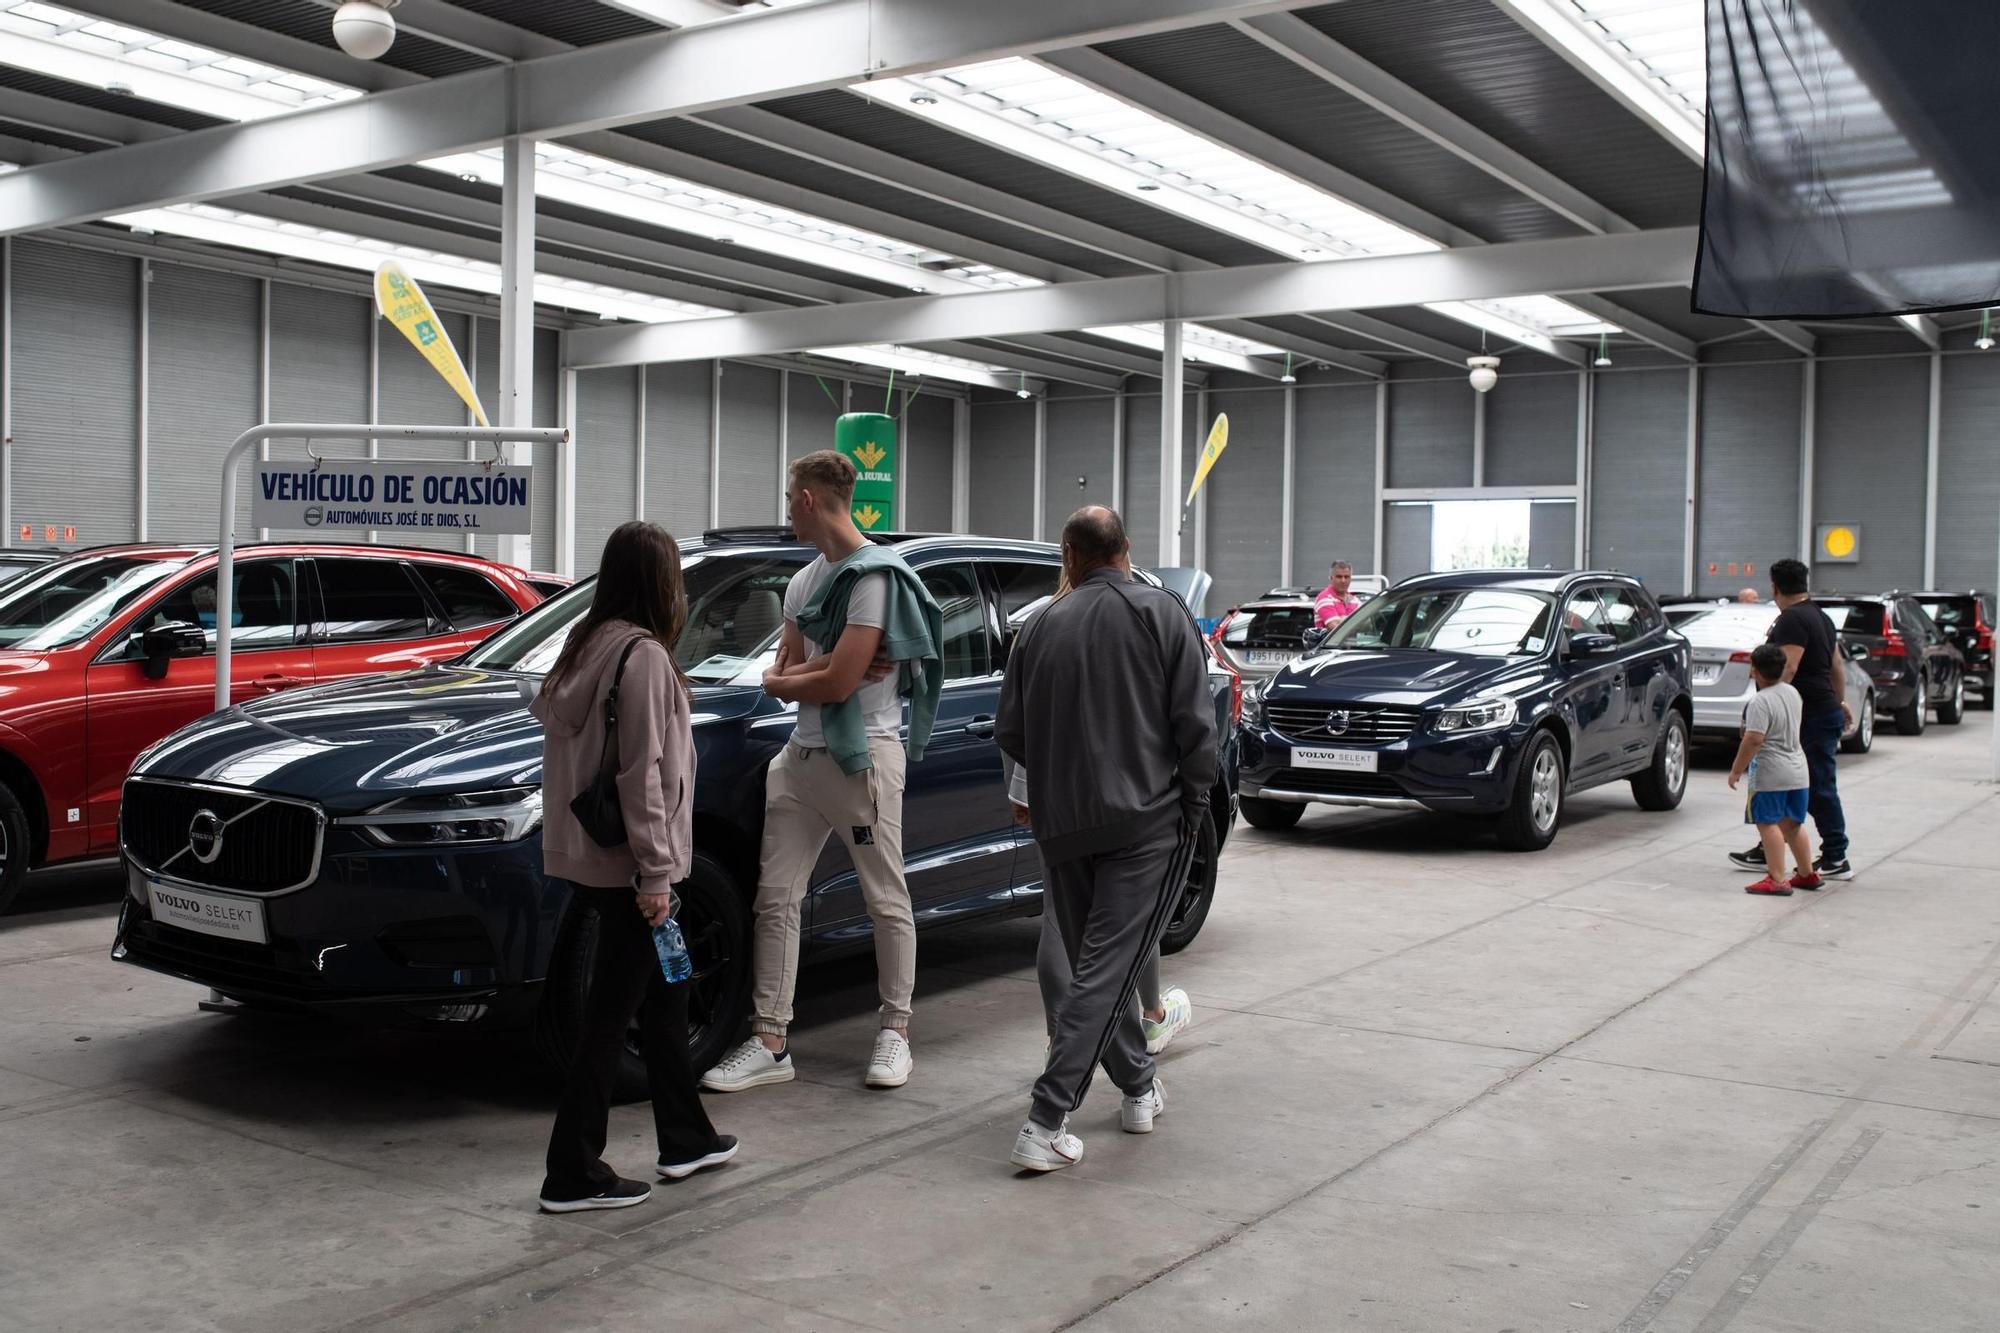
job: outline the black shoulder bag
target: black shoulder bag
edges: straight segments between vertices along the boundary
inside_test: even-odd
[[[617,781],[618,696],[627,662],[636,645],[647,636],[639,635],[629,640],[620,655],[612,681],[603,704],[605,736],[599,767],[593,781],[570,802],[570,810],[586,833],[602,847],[624,846],[628,840]]]

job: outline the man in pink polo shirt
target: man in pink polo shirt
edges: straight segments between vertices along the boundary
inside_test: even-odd
[[[1349,594],[1353,573],[1350,562],[1336,560],[1331,567],[1329,585],[1317,596],[1315,604],[1315,626],[1324,629],[1330,629],[1359,608],[1362,603]]]

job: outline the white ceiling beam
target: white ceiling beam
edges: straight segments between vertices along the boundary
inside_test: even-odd
[[[1751,324],[1774,339],[1807,356],[1813,355],[1817,348],[1817,337],[1793,322],[1782,320],[1750,320]]]
[[[1931,317],[1921,314],[1905,314],[1896,316],[1898,322],[1932,350],[1939,350],[1943,344],[1938,324]]]
[[[852,378],[855,373],[850,367],[862,367],[871,380],[886,376],[888,369],[867,361],[856,361],[840,355],[841,344],[831,344],[824,350],[798,352],[799,365],[792,367],[810,373],[826,372]],[[1024,378],[1018,374],[992,373],[954,366],[951,370],[951,382],[976,385],[1013,392],[1025,387],[1033,397],[1047,392],[1047,383],[1039,378]],[[907,381],[917,379],[917,372],[898,367],[897,374]],[[932,380],[945,378],[933,375]]]
[[[992,5],[979,0],[825,0],[740,21],[712,23],[554,54],[260,121],[216,127],[0,176],[0,234],[17,234],[165,204],[214,199],[489,147],[510,135],[551,138],[844,85],[867,77],[896,77],[961,64],[1188,27],[1281,9],[1300,0],[1103,0],[1071,5]]]
[[[980,345],[948,340],[921,345],[928,351],[972,361],[1003,365],[1009,369],[1045,379],[1102,389],[1117,389],[1123,381],[1123,375],[1088,368],[1013,351],[999,351]]]
[[[145,119],[105,111],[60,99],[0,86],[0,118],[61,133],[67,137],[91,139],[107,145],[120,145],[177,137],[182,131]]]
[[[1000,345],[1044,353],[1115,371],[1121,376],[1138,375],[1158,378],[1161,370],[1160,358],[1133,351],[1126,351],[1055,335],[1019,334],[1007,338],[990,340]],[[1196,365],[1184,371],[1188,382],[1197,386],[1206,382],[1207,372]]]
[[[1698,230],[1674,229],[1501,244],[1430,253],[1305,264],[1286,262],[1192,273],[1106,278],[1031,289],[908,298],[650,325],[581,331],[569,340],[568,362],[577,366],[631,364],[767,354],[841,343],[919,343],[948,339],[1002,337],[1174,319],[1213,320],[1426,303],[1688,285]]]
[[[1207,321],[1206,326],[1228,335],[1252,340],[1276,347],[1292,354],[1296,363],[1323,362],[1329,366],[1376,378],[1383,378],[1387,373],[1387,364],[1379,359],[1250,322],[1237,320]],[[1275,358],[1267,358],[1265,362],[1273,368],[1274,376],[1282,376],[1284,364]]]
[[[64,7],[116,23],[340,84],[376,91],[422,83],[424,77],[375,61],[360,60],[340,50],[166,0],[64,0]]]
[[[1456,367],[1463,367],[1468,356],[1475,354],[1475,350],[1421,334],[1374,316],[1355,311],[1310,312],[1302,316],[1314,322],[1407,353]]]

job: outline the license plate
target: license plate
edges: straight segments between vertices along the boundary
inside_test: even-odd
[[[1292,750],[1292,762],[1295,767],[1352,772],[1377,772],[1379,756],[1376,751],[1341,748],[1315,748],[1294,746]]]
[[[194,932],[257,943],[269,943],[263,905],[261,901],[147,880],[145,884],[154,921]]]
[[[1693,672],[1693,684],[1698,685],[1714,684],[1719,679],[1722,669],[1720,665],[1697,665]]]
[[[1294,660],[1297,654],[1281,650],[1247,650],[1244,655],[1247,664],[1255,666],[1283,666]]]

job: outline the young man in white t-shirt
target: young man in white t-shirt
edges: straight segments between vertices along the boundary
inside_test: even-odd
[[[861,550],[869,542],[850,517],[856,471],[844,455],[824,450],[793,462],[787,488],[788,516],[797,535],[821,553],[791,580],[784,601],[784,628],[778,660],[763,678],[767,694],[799,706],[795,732],[769,768],[754,935],[751,1037],[704,1076],[702,1087],[723,1093],[792,1080],[796,1074],[786,1043],[797,976],[802,901],[829,833],[839,834],[854,865],[873,928],[881,1003],[881,1025],[865,1078],[870,1087],[898,1087],[907,1082],[913,1063],[907,1036],[915,976],[916,932],[902,856],[902,815],[906,761],[901,732],[902,704],[894,664],[878,659],[889,592],[889,573],[862,574],[850,593],[844,630],[836,643],[826,646],[803,637],[798,620],[833,567]],[[863,716],[871,768],[847,774],[828,752],[820,707],[855,699]]]

